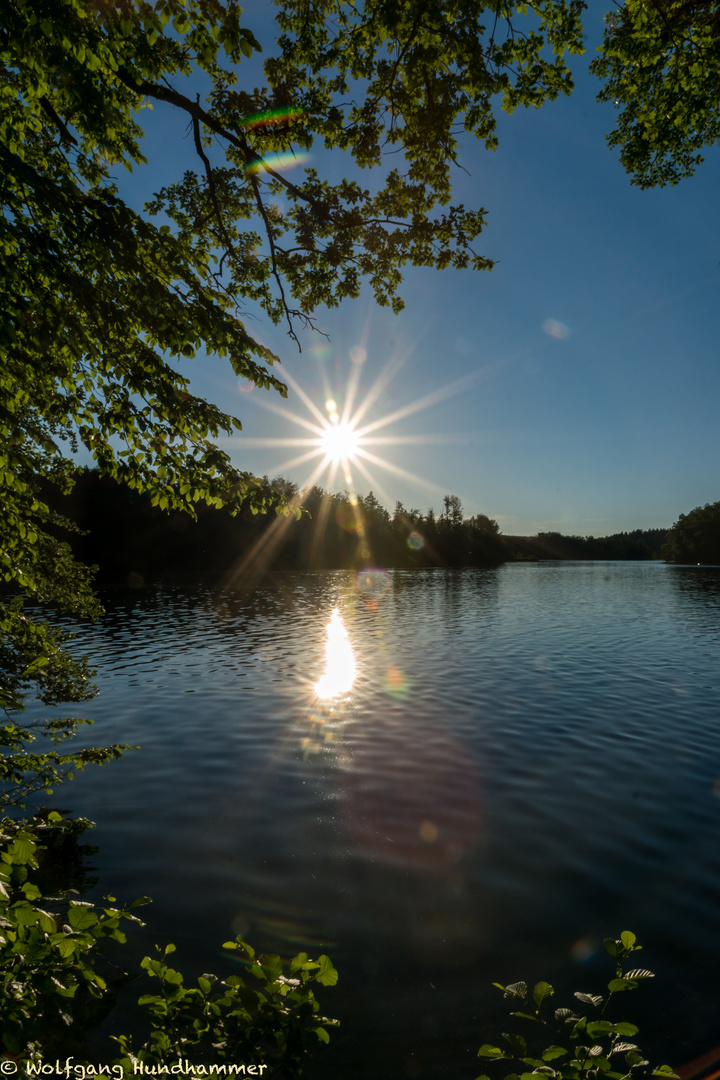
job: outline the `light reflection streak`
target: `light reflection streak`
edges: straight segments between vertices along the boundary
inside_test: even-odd
[[[326,666],[324,674],[315,686],[316,695],[322,699],[329,699],[348,692],[351,688],[355,679],[356,670],[353,652],[348,635],[337,608],[334,608],[327,629],[326,656]]]

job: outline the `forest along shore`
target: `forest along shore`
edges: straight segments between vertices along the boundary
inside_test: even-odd
[[[407,509],[397,502],[392,515],[371,492],[367,495],[331,494],[316,486],[301,495],[295,485],[281,478],[265,479],[266,514],[258,514],[245,507],[233,518],[227,510],[197,506],[197,521],[185,513],[167,514],[152,504],[151,493],[141,493],[89,469],[78,473],[72,495],[61,497],[49,486],[44,494],[55,510],[77,523],[82,533],[59,532],[81,562],[98,565],[102,577],[131,577],[136,582],[161,572],[195,572],[214,575],[232,569],[333,569],[375,565],[394,567],[467,566],[497,565],[506,561],[548,559],[591,559],[636,560],[659,559],[668,529],[636,530],[602,538],[567,536],[551,531],[532,536],[502,536],[496,521],[483,514],[466,518],[457,495],[445,495],[441,512]],[[291,513],[278,513],[282,495],[290,500]],[[299,517],[291,510],[302,505]]]

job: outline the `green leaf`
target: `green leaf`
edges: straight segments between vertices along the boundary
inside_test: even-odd
[[[98,921],[98,917],[90,905],[74,903],[70,905],[68,916],[68,920],[74,931],[84,931],[96,925]]]
[[[600,1034],[607,1034],[611,1033],[615,1030],[614,1025],[607,1021],[593,1021],[586,1024],[586,1029],[589,1034],[594,1037]]]
[[[543,1052],[542,1057],[543,1061],[548,1061],[564,1055],[568,1053],[568,1049],[555,1045],[551,1045]]]
[[[583,1002],[597,1007],[601,1005],[604,1000],[602,996],[579,992],[575,992],[574,995],[577,999]]]
[[[636,935],[630,931],[622,931],[620,940],[627,951],[628,950],[632,949],[636,941]]]
[[[510,1033],[503,1033],[503,1038],[508,1041],[517,1055],[521,1057],[527,1053],[527,1044],[525,1039],[521,1035]]]
[[[533,987],[533,997],[536,1004],[539,1008],[550,996],[554,995],[554,988],[548,983],[544,981],[540,981]]]
[[[67,959],[75,953],[77,949],[77,944],[75,940],[71,938],[65,937],[54,942],[58,952],[63,959]]]
[[[634,1052],[630,1052],[625,1055],[625,1061],[631,1068],[648,1065],[648,1061],[644,1059],[641,1053]]]
[[[637,1034],[639,1030],[637,1026],[627,1022],[618,1022],[613,1025],[613,1029],[617,1034],[631,1037]]]
[[[626,1054],[631,1051],[637,1051],[639,1047],[635,1044],[622,1041],[618,1043],[614,1044],[610,1052],[613,1055],[618,1053],[622,1053]]]
[[[494,1059],[501,1059],[507,1056],[505,1052],[500,1048],[487,1044],[483,1044],[478,1051],[478,1056]]]
[[[55,933],[57,929],[57,925],[55,920],[48,912],[36,908],[38,916],[38,924],[45,933]]]
[[[30,904],[26,903],[20,903],[13,906],[8,913],[18,926],[32,926],[36,924],[38,920],[38,914]]]
[[[16,863],[25,864],[31,863],[36,847],[35,843],[27,837],[19,836],[14,841],[10,847],[8,853],[12,856],[12,860]]]
[[[316,976],[316,981],[322,985],[327,986],[332,986],[337,984],[338,978],[338,973],[329,958],[325,955],[321,955],[318,959],[318,972]]]

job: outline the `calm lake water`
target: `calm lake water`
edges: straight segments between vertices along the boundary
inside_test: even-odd
[[[720,1041],[720,570],[649,563],[539,563],[487,570],[283,573],[213,589],[180,584],[104,591],[107,615],[80,629],[76,647],[97,665],[100,697],[87,708],[97,721],[87,742],[135,742],[143,748],[101,769],[89,770],[57,794],[55,803],[96,820],[98,895],[153,896],[145,929],[131,936],[136,956],[173,941],[179,966],[190,973],[233,971],[220,943],[240,932],[263,951],[329,953],[340,972],[339,985],[322,993],[323,1009],[343,1022],[308,1074],[314,1078],[473,1078],[484,1070],[476,1049],[505,1029],[506,1008],[491,982],[546,978],[556,985],[558,1006],[575,990],[599,990],[613,974],[600,940],[631,928],[645,947],[638,964],[656,971],[657,978],[626,998],[615,1018],[637,1020],[640,1046],[677,1067]],[[335,608],[348,635],[335,644],[335,674],[327,670],[327,631]],[[125,1001],[106,1026],[116,1032],[133,1021]],[[347,680],[328,698],[324,675]],[[346,665],[351,656],[356,670],[351,688]]]

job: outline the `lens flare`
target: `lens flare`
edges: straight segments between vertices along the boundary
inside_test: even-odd
[[[559,340],[564,340],[568,338],[571,332],[569,327],[565,324],[557,320],[548,317],[543,323],[542,329],[546,334]]]
[[[304,113],[302,110],[290,108],[277,108],[258,113],[249,117],[242,123],[241,128],[247,131],[276,126],[294,121],[303,117]]]
[[[358,588],[372,599],[378,599],[385,595],[392,586],[392,579],[386,570],[379,568],[369,568],[358,572],[356,579]]]
[[[273,170],[278,171],[285,170],[300,165],[309,158],[309,154],[302,152],[295,153],[290,152],[267,155],[265,158],[259,158],[249,164],[245,169],[245,173],[251,175],[256,175],[265,170]]]

